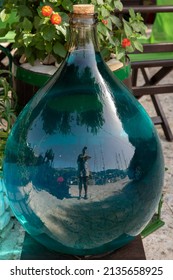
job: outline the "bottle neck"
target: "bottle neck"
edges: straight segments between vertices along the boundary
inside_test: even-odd
[[[82,15],[78,14],[72,14],[70,23],[70,27],[71,39],[69,45],[69,52],[80,51],[91,53],[99,52],[99,48],[97,38],[97,32],[96,27],[97,19],[95,15],[93,14]]]

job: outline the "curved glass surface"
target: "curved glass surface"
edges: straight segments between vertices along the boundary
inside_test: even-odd
[[[13,211],[26,230],[37,240],[49,248],[64,253],[81,255],[103,253],[120,247],[127,243],[140,233],[149,221],[154,213],[160,198],[163,182],[163,158],[159,140],[152,122],[143,108],[122,83],[118,81],[102,61],[99,54],[93,58],[88,50],[88,59],[83,63],[83,51],[75,51],[69,55],[59,71],[53,76],[46,86],[37,93],[20,114],[14,126],[7,143],[4,164],[4,177],[8,195]]]

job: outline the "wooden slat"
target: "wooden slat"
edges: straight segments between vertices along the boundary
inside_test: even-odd
[[[140,87],[136,86],[132,87],[133,93],[136,97],[139,97],[145,95],[153,95],[158,94],[173,93],[173,85],[171,84],[169,85],[156,85],[152,86],[154,85],[142,86]]]
[[[146,6],[134,5],[133,7],[131,6],[125,5],[127,6],[124,6],[122,11],[118,11],[116,10],[115,12],[120,14],[120,13],[124,14],[129,13],[129,9],[132,8],[135,12],[139,12],[143,14],[156,13],[158,13],[173,12],[173,5],[152,5]]]
[[[154,50],[154,53],[161,52],[173,52],[173,44],[172,42],[168,42],[166,43],[155,43],[147,44],[143,44],[143,52],[146,53],[153,53]],[[142,52],[136,51],[133,53],[140,53]]]
[[[173,59],[169,59],[171,60],[150,60],[146,61],[148,60],[144,61],[145,60],[141,61],[132,61],[131,64],[132,68],[148,67],[160,67],[165,66],[163,67],[173,66]]]

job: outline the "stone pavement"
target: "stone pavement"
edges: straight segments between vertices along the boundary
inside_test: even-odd
[[[161,218],[165,223],[165,225],[145,238],[143,240],[144,247],[147,259],[162,260],[173,260],[173,142],[168,142],[165,138],[164,134],[159,125],[157,128],[161,141],[164,157],[165,162],[165,166],[167,170],[165,173],[165,179],[163,193],[163,202],[161,214]],[[160,100],[167,119],[173,133],[173,93],[168,94],[163,94],[158,96]],[[150,97],[144,97],[140,98],[140,101],[147,111],[150,116],[154,116],[155,112],[151,103]],[[173,71],[161,82],[168,83],[173,83]],[[154,73],[154,70],[151,72]]]
[[[164,155],[165,161],[165,166],[167,170],[165,173],[165,180],[163,192],[163,202],[161,214],[161,218],[166,224],[143,239],[143,243],[146,256],[147,260],[173,260],[173,142],[169,142],[166,140],[162,130],[158,125],[157,128],[160,137]],[[24,230],[14,218],[14,224],[8,235],[0,244],[0,260],[7,260],[20,259],[20,257],[24,236]],[[173,93],[171,94],[166,94],[160,95],[160,99],[162,104],[169,123],[173,132]],[[142,97],[140,101],[151,117],[154,115],[154,110],[149,97]],[[173,71],[167,78],[168,83],[173,81]]]

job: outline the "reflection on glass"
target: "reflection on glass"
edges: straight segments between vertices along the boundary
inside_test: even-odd
[[[82,149],[82,153],[78,155],[77,162],[78,166],[78,170],[79,186],[79,199],[81,198],[82,190],[83,186],[84,188],[85,194],[84,198],[87,199],[88,197],[88,183],[89,177],[90,171],[89,173],[88,159],[92,158],[90,156],[86,154],[87,147],[86,146]]]
[[[158,136],[152,122],[144,110],[132,95],[108,70],[99,53],[92,48],[86,49],[79,48],[69,53],[61,68],[52,78],[44,88],[39,91],[23,110],[14,126],[7,143],[4,165],[4,176],[8,195],[13,211],[26,230],[37,240],[49,248],[63,253],[83,255],[102,253],[121,247],[138,235],[151,218],[160,199],[163,183],[163,158]]]
[[[112,77],[104,77],[105,69],[98,58],[97,67],[91,71],[86,66],[84,78],[78,80],[78,88],[73,88],[73,79],[81,76],[79,67],[75,66],[74,72],[71,64],[67,64],[64,71],[69,72],[69,81],[65,88],[63,79],[58,82],[58,88],[53,79],[51,89],[47,95],[43,95],[43,90],[29,103],[18,119],[8,140],[4,168],[9,197],[14,212],[29,233],[49,248],[62,252],[76,254],[94,254],[120,247],[125,244],[142,230],[152,216],[160,197],[163,181],[163,164],[161,148],[154,126],[141,106],[120,83],[115,85]],[[91,80],[89,87],[84,87],[86,76]],[[102,81],[99,82],[99,71],[102,75]]]

